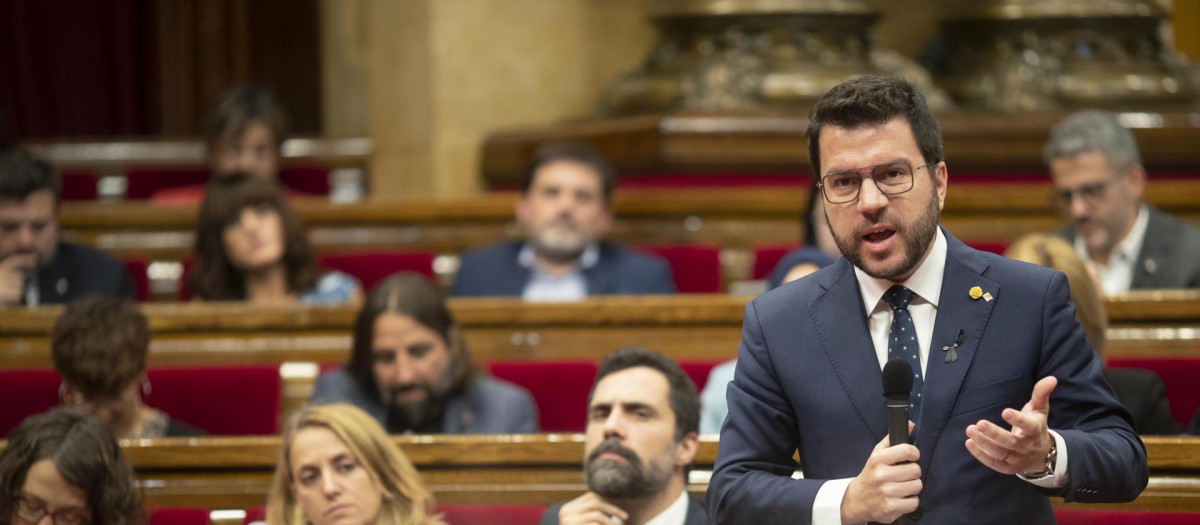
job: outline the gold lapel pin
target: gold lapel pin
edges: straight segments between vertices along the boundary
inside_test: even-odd
[[[969,295],[971,299],[976,300],[983,296],[983,291],[979,286],[975,286],[969,289]]]

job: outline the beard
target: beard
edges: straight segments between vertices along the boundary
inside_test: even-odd
[[[633,499],[642,498],[661,492],[669,482],[671,473],[669,469],[662,469],[653,464],[645,464],[636,453],[614,441],[604,441],[589,454],[585,462],[588,489],[605,498],[618,499]],[[624,458],[625,462],[606,458],[600,458],[600,454],[612,453]]]
[[[386,407],[386,426],[389,433],[422,432],[440,431],[442,414],[451,389],[451,372],[453,364],[450,365],[435,384],[425,383],[412,383],[393,386],[386,389],[383,396]],[[400,396],[413,391],[424,391],[424,398],[414,401],[400,401]]]
[[[590,240],[580,229],[579,225],[567,217],[561,217],[537,230],[530,236],[529,240],[537,255],[550,261],[563,264],[569,263],[579,259],[585,250]]]
[[[900,220],[888,213],[889,208],[885,208],[875,221],[867,221],[855,227],[853,236],[844,237],[831,227],[835,242],[842,253],[855,267],[862,269],[865,273],[874,278],[891,280],[895,277],[906,275],[920,263],[934,239],[940,218],[936,189],[925,212],[910,223],[902,224]],[[867,258],[861,249],[863,242],[861,231],[876,223],[884,223],[896,230],[895,236],[903,234],[903,256],[899,262],[892,267],[873,267],[868,265]]]

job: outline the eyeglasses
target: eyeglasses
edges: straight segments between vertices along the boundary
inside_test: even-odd
[[[852,202],[858,198],[863,180],[869,177],[874,181],[879,191],[885,195],[895,195],[904,193],[912,189],[914,185],[913,172],[917,169],[926,168],[939,162],[935,161],[913,168],[906,162],[889,163],[849,170],[835,172],[825,175],[817,185],[822,190],[822,194],[829,203],[836,204]]]
[[[53,513],[48,513],[44,503],[34,496],[23,494],[17,494],[17,502],[16,515],[23,520],[34,523],[38,522],[48,515],[50,516],[54,525],[87,525],[89,521],[84,512],[76,509],[68,509]]]
[[[1051,201],[1053,205],[1061,210],[1069,210],[1075,196],[1079,196],[1086,203],[1090,204],[1094,203],[1104,195],[1108,187],[1114,182],[1110,180],[1085,184],[1075,189],[1060,189],[1054,190],[1051,194]]]

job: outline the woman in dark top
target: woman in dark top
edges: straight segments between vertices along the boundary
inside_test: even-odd
[[[64,380],[59,392],[63,402],[83,413],[95,416],[110,427],[117,438],[139,438],[204,435],[204,431],[172,418],[167,414],[144,404],[140,395],[149,392],[151,387],[145,372],[149,341],[149,334],[146,319],[134,303],[127,300],[91,296],[68,304],[54,326],[51,342],[54,365]]]

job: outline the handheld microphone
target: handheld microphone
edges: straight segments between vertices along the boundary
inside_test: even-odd
[[[907,443],[908,439],[908,410],[910,402],[910,394],[913,384],[913,371],[911,366],[907,361],[897,358],[887,362],[883,370],[883,390],[886,403],[888,425],[889,447]]]

